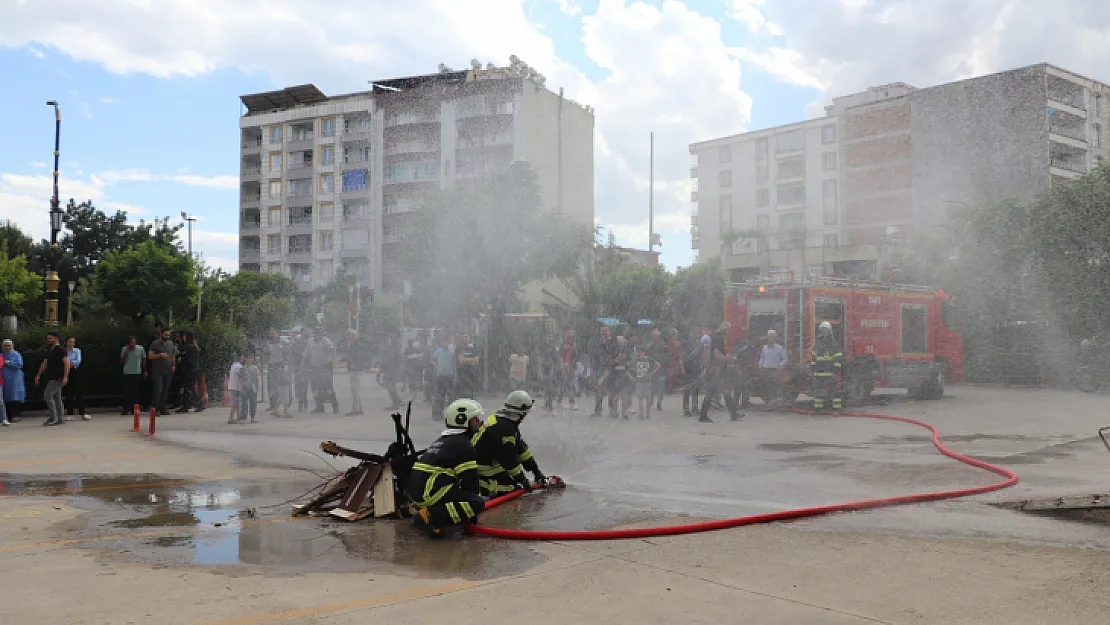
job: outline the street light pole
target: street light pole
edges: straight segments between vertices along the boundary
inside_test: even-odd
[[[45,322],[47,326],[58,326],[58,289],[60,280],[56,268],[57,244],[58,234],[62,226],[62,213],[60,209],[58,184],[59,176],[60,136],[61,116],[58,102],[52,100],[45,103],[54,108],[56,118],[54,152],[53,183],[53,191],[50,208],[51,242],[48,271],[46,275],[45,316]]]
[[[77,283],[71,279],[67,284],[68,288],[67,309],[67,327],[71,327],[73,323],[72,314],[72,297]]]
[[[186,221],[188,225],[187,227],[188,233],[188,253],[191,258],[193,253],[192,246],[192,226],[193,222],[197,221],[197,217],[190,217],[188,213],[184,211],[181,211],[181,215],[182,219]]]

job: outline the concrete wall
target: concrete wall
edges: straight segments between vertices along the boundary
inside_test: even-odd
[[[1047,134],[1045,80],[1043,67],[1030,67],[920,90],[909,95],[913,141],[914,224],[918,228],[932,227],[942,222],[950,210],[964,203],[973,205],[1014,197],[1028,197],[1049,187],[1049,146]]]
[[[594,197],[594,116],[580,105],[564,99],[561,105],[563,188],[562,211],[571,220],[593,227],[595,214]],[[523,154],[537,176],[545,207],[554,213],[559,208],[559,131],[560,99],[558,93],[540,88],[530,81],[524,81],[523,110],[517,113],[523,126]]]

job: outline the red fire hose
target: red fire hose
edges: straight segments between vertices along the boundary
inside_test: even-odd
[[[960,454],[942,445],[938,430],[931,424],[911,418],[893,415],[862,413],[842,413],[841,416],[870,418],[908,423],[930,430],[933,435],[933,444],[941,454],[961,462],[1003,476],[1005,480],[982,486],[953,490],[929,492],[795,509],[689,524],[656,527],[610,530],[558,531],[537,531],[506,529],[472,524],[468,530],[473,534],[506,539],[557,541],[632,539],[685,534],[718,530],[748,525],[852,511],[962,497],[995,491],[1015,485],[1020,480],[1016,474],[1004,468]],[[522,489],[488,501],[486,510],[525,494]],[[812,414],[807,411],[796,411],[805,414]]]

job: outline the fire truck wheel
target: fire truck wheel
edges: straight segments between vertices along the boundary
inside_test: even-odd
[[[931,400],[938,400],[943,398],[944,392],[944,375],[940,372],[936,372],[928,383],[924,387],[922,395],[924,399]]]

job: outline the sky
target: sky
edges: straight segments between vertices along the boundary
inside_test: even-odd
[[[1110,2],[1099,0],[689,0],[316,0],[0,0],[0,177],[0,220],[9,219],[37,237],[47,237],[54,122],[47,100],[59,100],[63,112],[60,195],[90,201],[103,210],[125,210],[131,221],[167,217],[179,223],[181,210],[195,216],[193,247],[210,266],[236,269],[240,95],[311,82],[330,94],[364,90],[370,80],[434,72],[439,62],[462,69],[474,58],[503,67],[513,53],[548,77],[547,86],[596,109],[595,150],[596,219],[623,245],[646,248],[650,133],[655,132],[655,226],[663,241],[661,260],[670,267],[690,265],[689,143],[818,116],[832,97],[899,80],[921,87],[1044,61],[1104,80],[1110,51]]]

